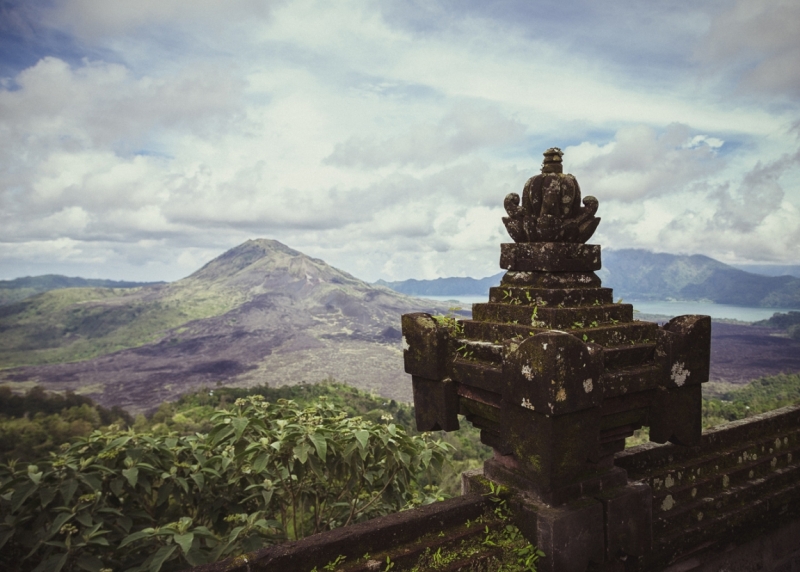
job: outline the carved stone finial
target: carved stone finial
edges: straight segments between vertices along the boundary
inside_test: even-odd
[[[585,243],[593,234],[600,222],[600,218],[594,216],[598,207],[598,200],[591,196],[585,197],[581,203],[581,193],[577,181],[573,175],[563,173],[562,159],[563,153],[558,147],[545,150],[541,173],[528,180],[524,188],[521,204],[519,194],[513,193],[506,196],[504,205],[509,217],[503,217],[503,221],[512,239],[516,242],[562,242]]]
[[[543,154],[545,158],[542,167],[542,173],[563,173],[563,168],[562,161],[563,153],[558,147],[554,147],[545,151]]]

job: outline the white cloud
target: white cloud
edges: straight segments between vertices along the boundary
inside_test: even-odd
[[[647,125],[636,125],[624,128],[617,132],[615,140],[602,146],[590,143],[583,143],[574,149],[567,147],[566,152],[573,170],[582,172],[581,179],[594,194],[607,200],[635,200],[680,191],[689,183],[707,176],[722,168],[722,162],[714,151],[719,139],[711,138],[715,144],[701,145],[697,144],[707,139],[706,135],[692,136],[690,127],[682,124],[670,124],[661,132]]]
[[[800,181],[795,164],[780,161],[798,145],[788,126],[800,124],[797,105],[775,104],[774,93],[796,104],[793,70],[782,80],[771,70],[798,46],[781,21],[772,39],[766,31],[776,18],[791,22],[796,10],[788,3],[762,2],[758,8],[684,4],[669,9],[633,4],[606,12],[587,2],[564,22],[535,4],[512,4],[499,12],[466,3],[458,11],[436,2],[412,9],[403,3],[291,1],[277,2],[146,1],[141,3],[63,0],[37,10],[52,37],[68,37],[71,53],[85,49],[85,60],[41,46],[41,56],[0,85],[0,247],[0,271],[6,278],[46,261],[51,248],[54,262],[86,270],[94,259],[123,278],[187,275],[205,258],[257,235],[275,238],[368,279],[495,274],[499,242],[508,240],[501,222],[503,197],[538,171],[543,149],[555,145],[566,149],[565,167],[577,176],[585,193],[599,197],[602,220],[597,237],[605,246],[665,248],[739,258],[757,258],[759,244],[770,259],[797,262],[800,256],[786,237],[797,237]],[[752,74],[765,74],[764,91],[732,92],[730,85],[750,86]],[[12,252],[31,252],[30,264]],[[739,30],[740,44],[725,26]]]
[[[516,120],[505,117],[496,110],[462,106],[447,115],[436,124],[416,124],[400,135],[384,139],[369,137],[352,137],[343,143],[337,143],[332,154],[324,160],[327,164],[351,167],[375,168],[394,164],[426,167],[435,164],[445,164],[478,149],[518,143],[524,134],[526,128]]]
[[[718,70],[721,64],[724,68],[724,73],[738,82],[743,89],[751,93],[800,95],[800,68],[796,65],[800,57],[800,42],[797,37],[800,26],[800,4],[793,0],[762,0],[758,2],[739,0],[713,18],[708,35],[698,47],[697,58]]]

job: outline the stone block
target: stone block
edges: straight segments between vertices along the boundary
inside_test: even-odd
[[[534,500],[516,496],[512,501],[515,522],[525,536],[546,554],[537,564],[537,571],[542,572],[585,572],[590,564],[601,565],[604,559],[603,505],[595,499],[581,499],[573,503],[559,507],[552,507]]]
[[[624,487],[603,492],[595,497],[603,503],[605,532],[606,560],[610,561],[643,555],[651,549],[653,537],[652,524],[652,489],[644,483],[631,483]]]
[[[545,242],[535,242],[531,243],[501,243],[501,250],[500,267],[509,270],[535,272],[593,272],[601,268],[601,250],[599,245],[592,245],[573,243]]]
[[[525,306],[537,305],[541,307],[553,307],[561,305],[565,307],[580,306],[590,306],[594,304],[613,304],[613,291],[609,288],[544,288],[511,286],[490,287],[489,296],[489,302],[496,303],[518,304]]]
[[[677,445],[692,446],[699,444],[702,436],[702,389],[700,385],[689,385],[672,389],[658,388],[653,395],[653,404],[650,414],[650,441],[657,443],[664,443],[668,441]]]
[[[501,286],[514,286],[538,288],[552,289],[571,288],[599,288],[601,285],[601,279],[593,272],[562,272],[554,273],[546,272],[524,271],[509,270],[501,280]]]
[[[580,482],[592,476],[603,469],[596,464],[599,459],[600,408],[593,408],[569,414],[555,416],[538,413],[504,402],[502,412],[505,440],[512,455],[491,459],[484,464],[487,477],[520,489],[532,492],[547,502],[560,503],[581,495]],[[576,487],[572,492],[564,489]]]
[[[447,329],[440,326],[431,315],[424,313],[403,314],[401,323],[403,338],[404,364],[406,373],[431,380],[440,380],[447,376],[447,368],[449,344],[449,335]]]
[[[663,332],[659,340],[659,347],[661,351],[667,354],[668,361],[666,365],[666,382],[668,386],[681,387],[685,385],[698,385],[709,380],[709,365],[711,326],[711,320],[709,316],[689,315],[675,317],[663,326]],[[674,335],[663,335],[667,332]]]
[[[443,380],[431,380],[416,376],[412,376],[413,395],[415,406],[416,425],[419,431],[435,431],[439,430],[452,431],[459,429],[458,413],[459,409],[459,400],[456,388],[456,384],[447,378]]]
[[[503,365],[504,383],[502,393],[504,401],[529,410],[550,415],[561,415],[599,406],[602,401],[602,390],[600,379],[603,373],[603,355],[600,346],[586,344],[574,336],[561,332],[543,332],[520,342],[507,342],[507,354]]]

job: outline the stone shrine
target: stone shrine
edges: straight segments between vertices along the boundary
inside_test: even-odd
[[[495,455],[484,463],[483,474],[464,477],[465,491],[480,491],[487,479],[525,493],[515,496],[520,527],[552,559],[541,564],[553,570],[585,570],[589,562],[634,559],[649,550],[652,539],[652,491],[646,483],[629,483],[625,469],[614,465],[614,455],[624,449],[626,438],[645,425],[650,428],[650,441],[695,446],[701,439],[701,384],[708,381],[711,321],[708,316],[680,316],[663,325],[633,319],[633,305],[614,302],[611,288],[604,288],[595,272],[601,268],[601,246],[585,244],[599,224],[597,199],[588,195],[583,200],[576,178],[562,172],[562,151],[548,148],[541,172],[525,183],[522,199],[515,192],[506,197],[504,223],[514,242],[501,245],[500,267],[507,270],[499,287],[490,288],[488,303],[474,304],[470,321],[419,313],[402,316],[405,371],[411,374],[418,430],[458,430],[460,414],[481,431],[481,441],[493,448]]]

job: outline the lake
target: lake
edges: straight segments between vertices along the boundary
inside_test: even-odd
[[[707,315],[717,319],[731,319],[746,322],[752,322],[767,319],[777,312],[785,313],[791,311],[800,311],[798,308],[767,308],[738,306],[705,302],[675,301],[645,301],[626,300],[624,302],[633,304],[635,310],[642,314],[662,315],[672,317],[680,315],[692,314]],[[488,293],[484,296],[419,296],[439,301],[454,301],[467,310],[472,303],[483,303],[488,301]]]

